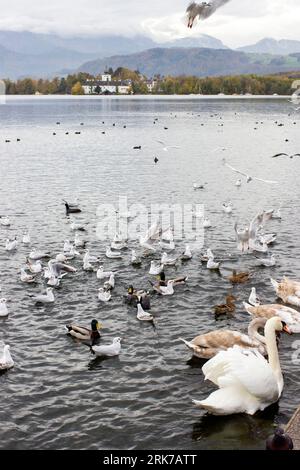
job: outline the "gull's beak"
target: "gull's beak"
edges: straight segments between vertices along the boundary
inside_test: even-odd
[[[287,325],[284,325],[283,327],[283,331],[290,335],[292,335],[292,333],[290,329]]]

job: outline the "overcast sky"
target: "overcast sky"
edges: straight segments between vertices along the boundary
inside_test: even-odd
[[[300,40],[299,20],[300,16],[300,0],[232,0],[208,19],[198,23],[192,31],[185,27],[182,19],[189,0],[49,0],[0,0],[0,29],[13,30],[25,30],[35,32],[50,32],[66,35],[124,34],[130,36],[137,34],[145,34],[157,40],[162,41],[185,36],[205,34],[217,37],[230,46],[239,46],[254,42],[264,37],[295,39]]]

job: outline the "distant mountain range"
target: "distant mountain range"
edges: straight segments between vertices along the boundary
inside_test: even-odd
[[[148,75],[156,73],[172,74],[187,73],[194,73],[198,75],[209,74],[216,75],[224,73],[241,73],[244,69],[248,72],[261,73],[291,69],[293,65],[297,66],[297,59],[289,54],[300,52],[300,41],[265,39],[251,46],[245,46],[236,51],[231,50],[219,40],[207,35],[179,39],[162,44],[156,43],[152,40],[142,35],[130,38],[118,36],[78,37],[65,38],[52,34],[42,34],[27,32],[0,31],[0,78],[9,78],[14,79],[29,76],[35,78],[66,74],[78,70],[101,72],[108,66],[124,65],[139,69]],[[248,52],[256,54],[255,56],[248,56]],[[276,53],[275,57],[265,56]],[[232,63],[225,63],[230,59]],[[261,58],[258,54],[264,54]]]
[[[270,38],[265,38],[253,45],[246,46],[238,48],[237,50],[250,53],[264,53],[276,55],[288,55],[294,53],[300,53],[300,41],[292,40],[277,40]]]
[[[229,75],[254,73],[259,74],[265,74],[295,70],[300,70],[300,54],[284,56],[276,56],[264,54],[249,54],[242,52],[225,49],[191,48],[155,48],[134,54],[118,56],[88,62],[79,67],[78,71],[87,72],[95,75],[104,70],[108,66],[114,69],[118,67],[126,67],[133,70],[137,70],[149,77],[155,74],[168,75],[194,75],[200,77],[206,76]]]

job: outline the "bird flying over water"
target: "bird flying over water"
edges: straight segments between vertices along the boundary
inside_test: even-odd
[[[266,180],[252,176],[246,173],[236,169],[227,163],[225,159],[223,159],[223,164],[229,168],[233,171],[246,177],[246,182],[249,183],[253,180],[255,180],[263,182],[270,184],[278,184],[278,182],[276,181]]]
[[[279,153],[274,155],[273,154],[272,158],[276,158],[280,156],[287,156],[292,159],[293,158],[296,156],[300,156],[300,154],[298,153],[290,155],[289,155],[286,153]]]
[[[211,0],[208,2],[204,1],[200,3],[191,2],[187,8],[186,13],[186,20],[188,28],[192,28],[195,23],[197,16],[201,19],[205,19],[212,15],[216,10],[228,2],[230,0]]]

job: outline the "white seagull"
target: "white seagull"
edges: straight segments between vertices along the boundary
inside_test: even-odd
[[[270,184],[278,184],[278,182],[277,181],[267,180],[252,176],[247,173],[241,171],[236,169],[227,163],[225,159],[223,159],[223,164],[227,167],[231,169],[233,171],[246,177],[246,182],[249,183],[253,180],[255,180]]]
[[[110,357],[119,355],[121,350],[121,338],[117,337],[118,338],[114,338],[113,343],[109,345],[91,346],[91,352],[94,354],[99,357],[102,356],[106,356]]]

